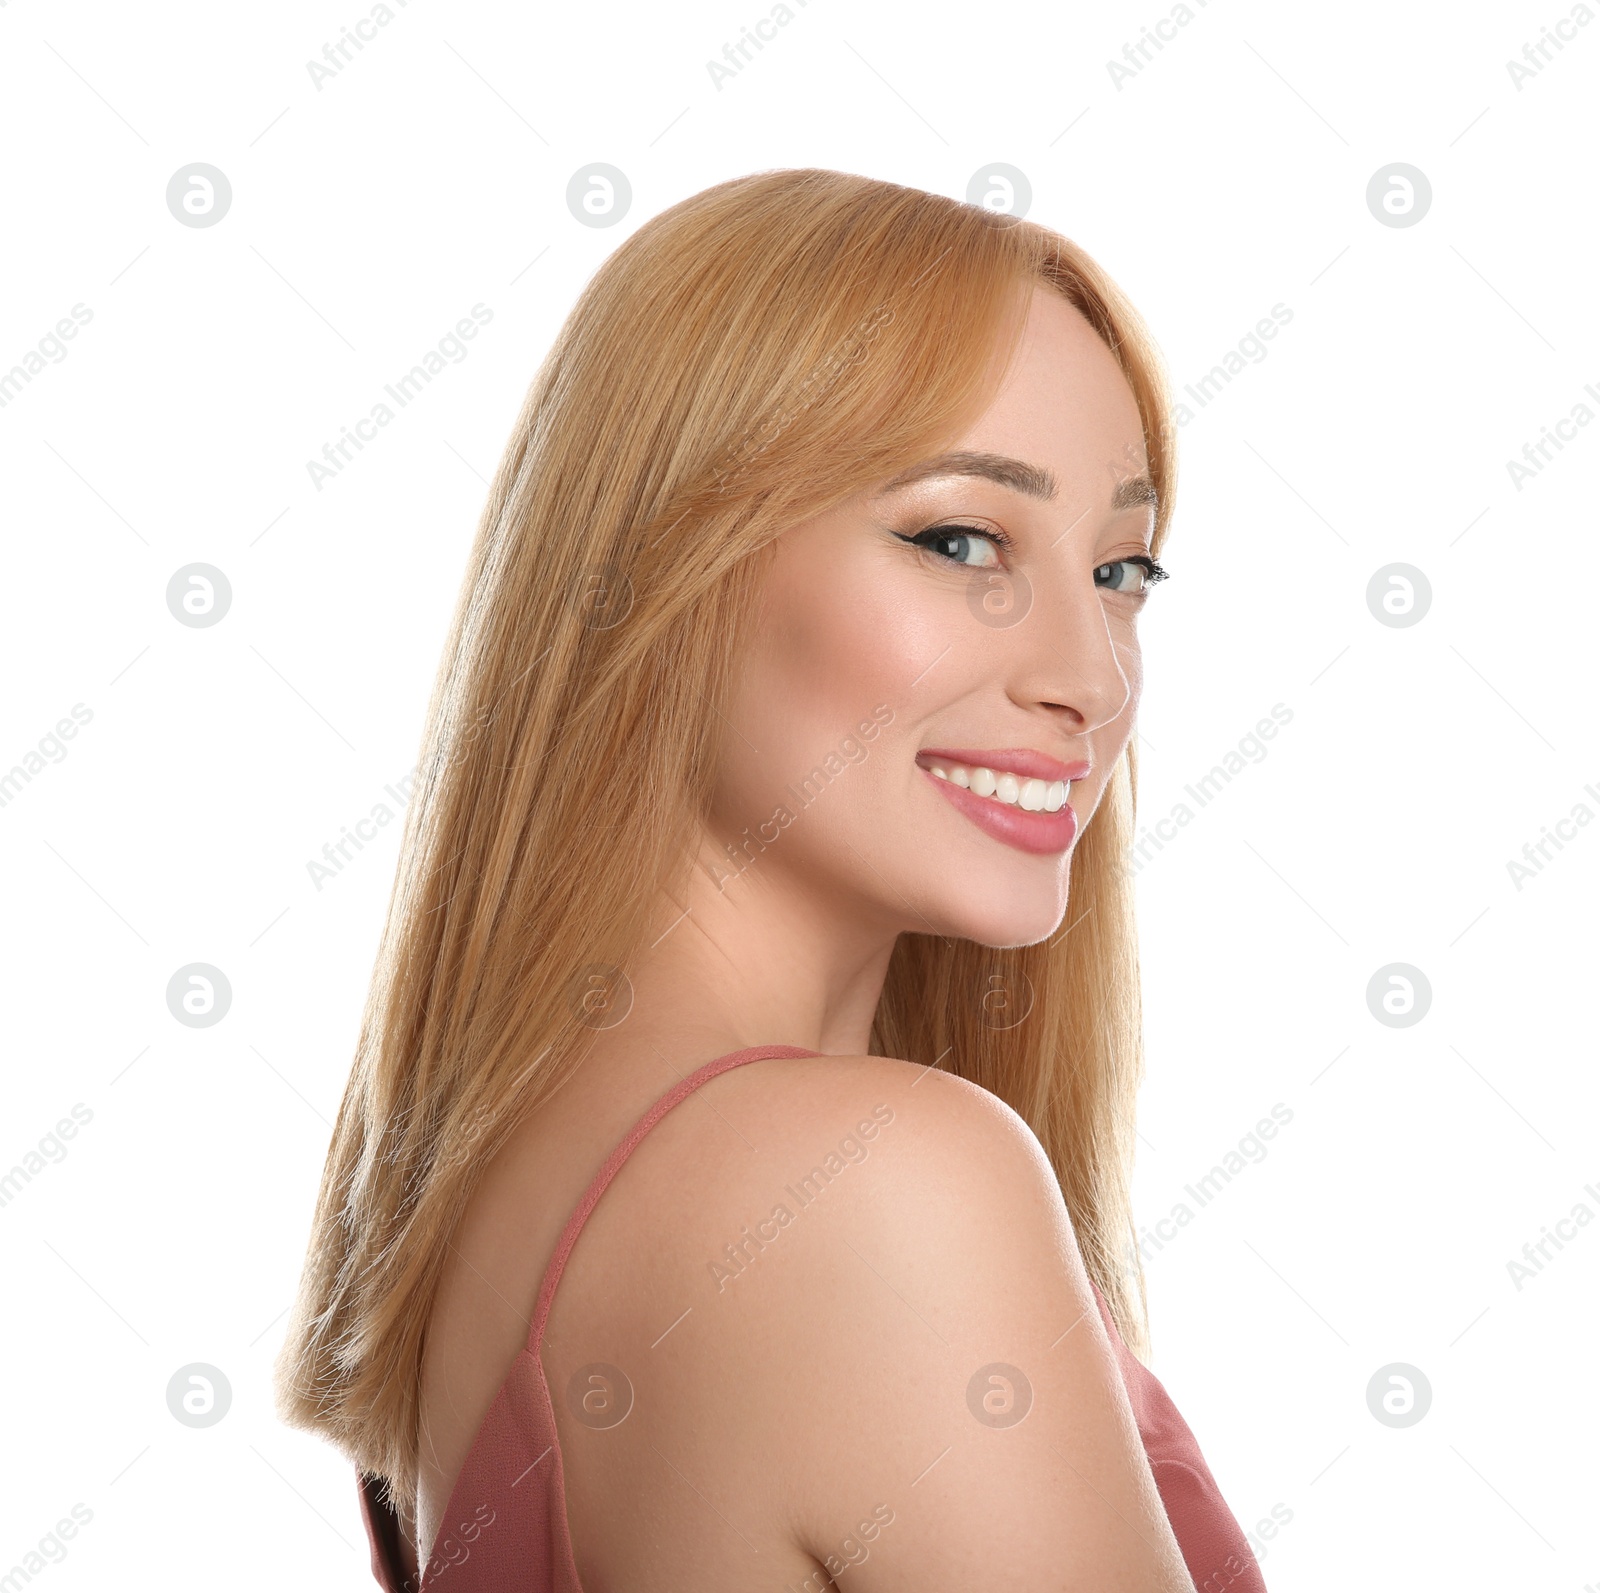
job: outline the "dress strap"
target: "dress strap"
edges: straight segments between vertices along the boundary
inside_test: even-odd
[[[771,1044],[742,1049],[710,1061],[680,1080],[649,1108],[599,1170],[566,1225],[543,1280],[526,1348],[537,1356],[555,1292],[566,1263],[589,1215],[625,1161],[656,1124],[669,1112],[703,1084],[722,1073],[740,1065],[770,1058],[792,1058],[818,1056],[822,1053],[782,1044]]]

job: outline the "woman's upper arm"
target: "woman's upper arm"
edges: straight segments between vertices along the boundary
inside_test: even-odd
[[[1187,1593],[1192,1586],[1156,1490],[1057,1183],[1038,1141],[1016,1115],[986,1092],[946,1074],[927,1073],[912,1090],[899,1073],[894,1124],[879,1135],[870,1156],[805,1217],[816,1233],[783,1274],[768,1317],[771,1388],[763,1391],[795,1499],[795,1529],[802,1546],[858,1593],[955,1593],[956,1589]],[[868,1094],[903,1063],[862,1058],[880,1071]]]

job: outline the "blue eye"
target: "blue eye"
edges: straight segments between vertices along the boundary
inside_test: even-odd
[[[1008,545],[998,534],[959,524],[948,524],[930,528],[911,536],[896,534],[900,540],[931,552],[953,564],[974,569],[999,567],[999,550]]]
[[[1134,595],[1146,594],[1158,581],[1168,578],[1169,574],[1155,559],[1145,555],[1138,555],[1098,566],[1094,573],[1096,583],[1109,589]]]

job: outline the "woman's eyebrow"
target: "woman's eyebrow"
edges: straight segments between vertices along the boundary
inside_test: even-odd
[[[1112,496],[1111,509],[1117,511],[1148,505],[1153,508],[1159,508],[1158,495],[1151,479],[1145,474],[1121,480]]]
[[[883,496],[933,478],[952,476],[970,476],[988,479],[1031,497],[1047,501],[1055,499],[1058,489],[1054,476],[1047,468],[1008,456],[979,452],[947,452],[913,465],[889,480],[874,496]],[[1110,507],[1113,512],[1158,504],[1158,494],[1148,474],[1120,480],[1112,496]]]
[[[1043,467],[1003,455],[978,452],[948,452],[915,464],[892,478],[877,492],[880,496],[903,489],[927,479],[948,476],[973,476],[986,478],[1032,497],[1049,500],[1056,496],[1056,484],[1052,473]]]

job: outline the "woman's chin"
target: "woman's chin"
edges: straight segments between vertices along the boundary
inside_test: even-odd
[[[953,903],[945,915],[929,915],[944,919],[938,932],[996,949],[1008,949],[1029,946],[1051,938],[1065,921],[1066,900],[1053,891],[1047,896],[1031,895],[989,900],[977,911],[969,900],[958,908]]]

